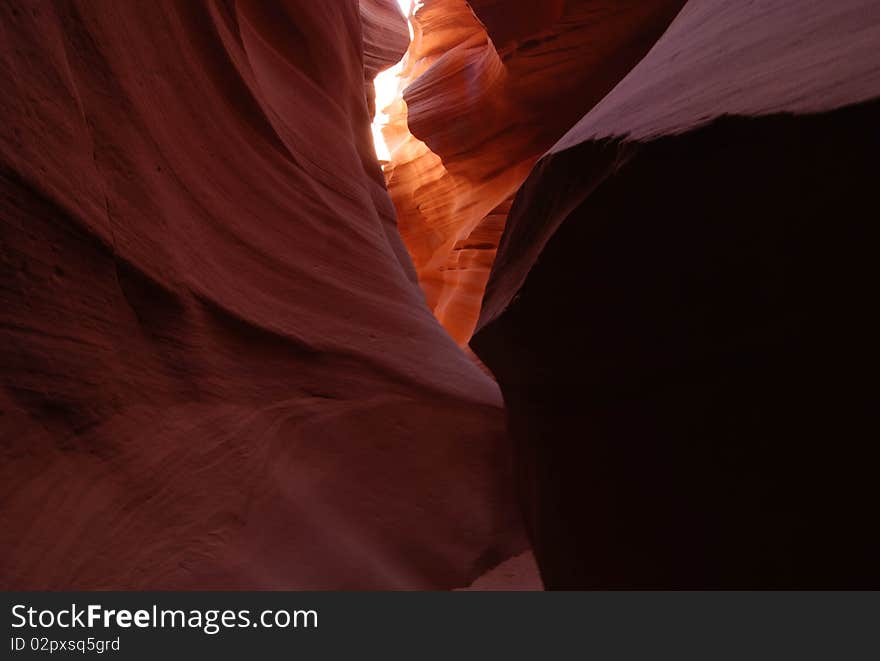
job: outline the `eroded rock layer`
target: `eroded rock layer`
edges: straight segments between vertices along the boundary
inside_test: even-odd
[[[500,3],[495,1],[425,0],[411,18],[415,33],[402,72],[403,99],[389,109],[392,122],[385,131],[392,157],[385,169],[389,190],[398,212],[400,231],[414,261],[427,301],[450,334],[460,343],[466,343],[476,323],[482,294],[504,219],[503,206],[525,179],[536,159],[565,133],[635,65],[661,34],[684,2],[678,0],[608,2],[593,0]]]
[[[645,59],[539,162],[515,200],[490,278],[473,348],[500,381],[517,447],[520,488],[542,577],[549,588],[634,587],[880,587],[876,525],[878,434],[875,406],[864,390],[876,372],[871,356],[879,329],[871,305],[878,283],[876,197],[880,79],[880,4],[868,0],[816,3],[777,0],[749,4],[691,0]]]
[[[494,562],[519,550],[507,481],[501,403],[496,387],[449,339],[423,302],[371,144],[363,73],[391,62],[399,51],[375,49],[375,31],[403,24],[391,2],[218,0],[214,2],[47,2],[4,2],[0,8],[0,404],[0,584],[5,588],[346,588],[447,587],[466,585]]]

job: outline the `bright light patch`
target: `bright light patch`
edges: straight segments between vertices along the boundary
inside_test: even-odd
[[[389,123],[390,117],[385,112],[394,101],[399,93],[399,76],[403,67],[403,59],[398,63],[378,74],[374,80],[376,112],[372,124],[372,132],[376,154],[379,161],[390,161],[391,157],[390,151],[381,129]],[[413,36],[413,29],[409,19],[412,2],[408,0],[396,0],[403,14],[407,17],[409,28],[410,40]]]
[[[409,27],[410,39],[412,39],[413,35],[413,29],[411,23],[409,23],[410,12],[411,10],[412,0],[397,0],[397,3],[400,8],[401,12],[407,19]],[[415,4],[419,5],[424,4],[420,1]]]

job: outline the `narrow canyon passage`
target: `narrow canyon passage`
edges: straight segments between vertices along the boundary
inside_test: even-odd
[[[150,2],[15,0],[0,4],[0,466],[0,586],[6,589],[295,590],[665,588],[880,587],[877,565],[876,406],[862,385],[876,373],[868,357],[880,330],[870,312],[878,284],[875,187],[880,66],[880,4],[877,0],[725,2],[721,0],[161,0]]]
[[[401,79],[382,117],[384,172],[403,236],[431,310],[461,346],[472,345],[499,381],[508,410],[508,428],[518,452],[519,490],[545,579],[550,587],[857,586],[880,581],[870,558],[878,537],[862,523],[879,494],[862,470],[878,458],[864,430],[877,428],[857,384],[870,321],[858,299],[870,297],[878,276],[863,248],[877,242],[867,224],[877,108],[880,26],[877,2],[858,0],[827,8],[792,1],[726,9],[719,1],[628,3],[569,2],[521,4],[435,0],[423,3],[410,19],[412,44],[395,73]],[[818,274],[812,257],[821,253],[832,269]]]
[[[389,193],[395,205],[400,233],[416,268],[428,305],[449,333],[461,346],[466,346],[476,324],[482,296],[513,198],[537,158],[566,132],[589,109],[645,54],[684,3],[676,1],[606,3],[578,1],[500,4],[486,1],[429,0],[414,3],[408,25],[411,42],[402,61],[377,77],[377,119],[373,130]],[[399,0],[405,13],[410,3]]]

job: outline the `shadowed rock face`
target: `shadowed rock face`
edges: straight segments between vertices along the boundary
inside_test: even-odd
[[[471,0],[469,4],[475,14],[479,19],[496,48],[502,48],[517,40],[521,40],[552,27],[565,13],[566,5],[573,4],[563,0],[547,0],[543,2],[508,2],[504,0]],[[601,3],[593,2],[594,7],[601,8]]]
[[[405,93],[388,109],[391,162],[379,168],[370,130],[374,75],[398,60],[408,44],[409,28],[392,0],[227,0],[96,3],[41,1],[0,4],[0,459],[0,588],[367,588],[538,587],[513,495],[513,469],[543,579],[549,587],[879,587],[875,518],[876,421],[861,385],[876,373],[868,358],[876,336],[876,163],[880,58],[877,1],[806,2],[425,0],[417,10],[402,76]],[[463,350],[481,311],[473,346],[502,386],[516,462],[512,467],[499,385]]]
[[[397,210],[400,232],[413,259],[428,304],[452,336],[462,345],[468,341],[477,319],[481,298],[512,196],[528,174],[534,162],[615,85],[651,47],[684,3],[680,0],[525,2],[426,0],[412,18],[415,35],[402,70],[403,98],[390,108],[391,124],[385,131],[392,158],[385,170],[389,190]]]
[[[875,222],[880,78],[877,2],[806,3],[782,1],[744,4],[691,0],[644,60],[541,159],[516,197],[490,278],[473,347],[501,384],[516,447],[520,490],[543,579],[548,588],[631,587],[880,587],[876,510],[877,419],[864,387],[877,370],[870,359],[878,330],[871,305],[878,283]]]
[[[392,2],[238,1],[208,2],[6,2],[0,8],[0,332],[0,497],[0,583],[5,588],[440,588],[466,585],[499,559],[521,550],[509,487],[500,397],[496,387],[448,337],[424,303],[371,144],[364,76],[399,57],[400,50],[372,50],[381,16],[395,16]]]

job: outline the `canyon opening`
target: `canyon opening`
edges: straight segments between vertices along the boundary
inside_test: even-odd
[[[11,0],[0,5],[0,493],[0,585],[7,590],[276,590],[877,589],[876,403],[866,393],[878,329],[868,301],[876,299],[876,188],[880,83],[880,4],[875,0],[725,2],[721,0],[165,0],[154,2]]]

